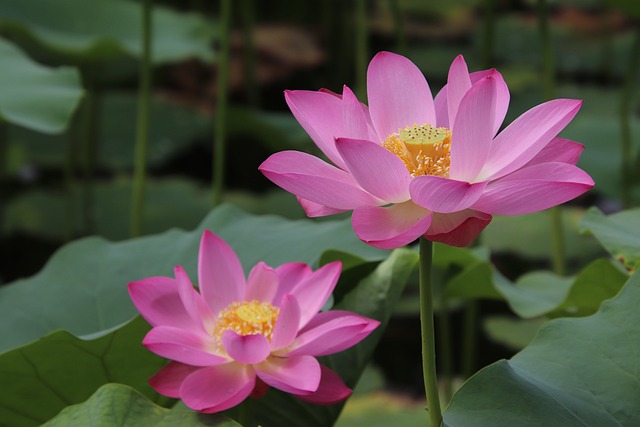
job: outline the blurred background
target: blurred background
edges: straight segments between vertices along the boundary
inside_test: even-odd
[[[550,98],[583,98],[582,111],[561,135],[586,145],[579,165],[595,178],[596,188],[562,209],[568,274],[577,271],[604,252],[594,239],[579,233],[579,222],[587,207],[596,206],[606,213],[635,206],[638,199],[638,140],[640,121],[636,92],[640,58],[639,6],[634,0],[315,0],[294,2],[287,0],[153,1],[149,117],[142,227],[132,231],[132,198],[143,57],[141,1],[3,0],[0,4],[0,69],[0,199],[0,284],[36,274],[55,250],[72,239],[97,234],[113,241],[174,228],[193,229],[212,208],[212,179],[215,158],[225,166],[216,182],[223,185],[222,202],[234,204],[251,213],[305,218],[294,197],[274,186],[257,171],[259,164],[276,151],[291,149],[320,154],[288,110],[282,93],[286,89],[341,91],[345,83],[365,102],[365,69],[373,54],[385,49],[407,56],[423,70],[434,94],[445,84],[450,62],[462,52],[471,72],[494,67],[502,73],[512,94],[506,124],[530,108]],[[360,387],[371,397],[351,404],[341,422],[349,426],[349,411],[371,411],[392,390],[397,411],[422,414],[417,287],[410,286]],[[550,220],[545,212],[513,218],[496,218],[483,233],[474,251],[489,261],[507,278],[513,280],[532,269],[550,269]],[[451,343],[454,365],[446,367],[458,379],[500,358],[510,356],[529,342],[543,319],[513,320],[504,301],[483,300],[474,307],[482,316],[475,329],[477,348],[470,360],[460,338]],[[469,312],[456,302],[440,309],[449,315],[438,323],[461,333]],[[444,279],[456,276],[455,266],[438,271]],[[214,150],[224,140],[225,154]]]

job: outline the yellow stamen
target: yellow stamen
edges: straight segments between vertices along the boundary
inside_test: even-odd
[[[221,311],[216,322],[214,333],[219,340],[226,330],[231,330],[242,336],[248,335],[260,334],[266,337],[270,341],[277,318],[279,314],[279,308],[275,307],[270,303],[254,301],[234,302]]]
[[[437,128],[427,124],[415,125],[401,129],[386,138],[382,146],[400,158],[406,166],[412,177],[430,175],[448,177],[450,165],[450,153],[451,131],[443,127]]]

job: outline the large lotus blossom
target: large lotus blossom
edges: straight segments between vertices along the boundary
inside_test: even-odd
[[[182,399],[187,406],[198,411],[210,413],[225,410],[238,404],[251,395],[261,395],[270,386],[295,395],[306,401],[319,404],[332,404],[345,399],[352,392],[334,372],[319,363],[316,357],[339,352],[360,342],[378,326],[379,322],[348,312],[337,310],[319,312],[333,291],[341,270],[340,262],[329,263],[314,272],[304,263],[288,263],[274,269],[261,262],[254,267],[246,280],[239,260],[230,247],[219,237],[206,230],[201,241],[198,264],[199,293],[195,288],[182,267],[175,267],[175,278],[154,277],[131,283],[128,288],[133,302],[142,315],[153,327],[142,342],[153,353],[173,360],[149,380],[154,389],[164,395]]]
[[[345,86],[341,95],[326,91],[285,91],[285,98],[294,116],[333,165],[306,153],[286,151],[272,155],[260,167],[261,172],[279,186],[296,195],[307,215],[313,217],[353,210],[352,225],[358,237],[370,245],[385,249],[403,246],[420,237],[457,246],[469,245],[495,215],[516,215],[536,212],[575,198],[593,186],[592,178],[575,165],[583,148],[580,144],[556,136],[573,119],[581,105],[580,100],[556,99],[539,105],[526,112],[498,134],[507,111],[510,95],[503,77],[494,69],[469,74],[463,56],[458,56],[451,65],[447,83],[433,100],[427,81],[420,70],[406,58],[389,52],[380,52],[370,63],[367,75],[368,107],[359,102],[351,90]]]

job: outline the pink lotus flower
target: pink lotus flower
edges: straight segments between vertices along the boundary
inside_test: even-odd
[[[553,100],[532,108],[497,134],[506,114],[509,101],[509,91],[500,73],[493,69],[469,74],[463,56],[458,56],[451,65],[446,85],[433,100],[428,84],[420,70],[406,58],[389,52],[380,52],[370,63],[367,75],[369,107],[360,103],[346,85],[341,96],[328,91],[285,91],[285,98],[295,117],[333,165],[304,152],[286,151],[272,155],[260,167],[261,172],[274,183],[297,196],[307,215],[313,217],[353,210],[352,225],[358,237],[372,246],[389,249],[403,246],[420,237],[457,246],[468,246],[492,219],[492,215],[519,215],[543,210],[574,198],[591,188],[594,184],[590,176],[575,165],[584,146],[556,136],[571,121],[581,106],[581,101],[565,99]]]
[[[333,371],[319,364],[316,357],[339,352],[360,342],[378,326],[380,322],[348,312],[336,310],[318,313],[334,290],[341,270],[340,262],[329,263],[314,272],[304,263],[288,263],[274,269],[261,262],[254,267],[246,280],[239,260],[230,247],[219,237],[206,230],[201,241],[198,266],[199,292],[194,289],[189,278],[182,267],[175,267],[175,278],[154,277],[131,283],[128,287],[131,298],[142,315],[153,327],[142,343],[154,353],[173,360],[148,381],[157,392],[168,396],[182,399],[187,406],[198,411],[209,413],[221,411],[239,404],[251,394],[262,394],[270,386],[295,395],[303,400],[318,404],[332,404],[347,398],[352,392]]]

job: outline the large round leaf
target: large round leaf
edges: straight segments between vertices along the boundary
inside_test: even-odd
[[[0,119],[18,125],[40,132],[55,133],[63,131],[67,126],[74,110],[78,105],[82,92],[78,72],[74,69],[67,67],[62,67],[55,69],[42,66],[34,62],[12,44],[0,39],[0,57],[2,61],[0,65]]]
[[[141,40],[142,6],[138,2],[123,0],[94,0],[87,2],[72,0],[3,0],[0,4],[0,29],[17,37],[24,37],[49,51],[63,56],[65,61],[80,62],[91,60],[101,60],[124,55],[136,57],[140,56],[142,44]],[[180,60],[195,56],[208,61],[212,56],[210,45],[214,35],[212,27],[202,18],[193,14],[179,14],[161,6],[155,5],[152,17],[153,22],[152,59],[157,63]]]
[[[640,265],[640,209],[633,209],[606,216],[601,211],[594,207],[589,210],[581,222],[582,230],[592,233],[611,255],[618,259],[630,268],[635,268]]]
[[[40,273],[28,279],[18,281],[0,288],[0,351],[28,342],[57,329],[64,329],[76,335],[90,334],[113,327],[131,319],[136,313],[126,290],[127,283],[141,278],[160,275],[171,276],[174,266],[182,264],[195,281],[198,245],[204,229],[208,229],[221,236],[234,248],[247,271],[261,260],[273,266],[292,261],[301,261],[314,265],[324,250],[338,249],[356,254],[369,260],[385,258],[386,252],[371,248],[357,239],[348,220],[316,222],[309,220],[290,221],[274,216],[252,216],[230,206],[223,206],[212,211],[194,231],[188,232],[174,229],[159,235],[115,243],[96,237],[86,238],[66,245],[55,254]]]
[[[597,314],[586,318],[552,320],[543,326],[533,343],[509,361],[503,360],[484,369],[469,380],[457,393],[444,415],[446,427],[493,427],[497,426],[540,427],[571,427],[575,426],[630,427],[640,425],[640,352],[638,346],[640,342],[640,273],[635,273],[615,299],[603,303]]]
[[[176,426],[187,427],[241,427],[239,424],[228,418],[221,415],[200,415],[192,411],[166,409],[157,406],[131,388],[118,384],[107,384],[98,389],[86,402],[66,408],[57,416],[42,426],[45,427],[59,427],[80,426],[103,427],[172,427]]]

